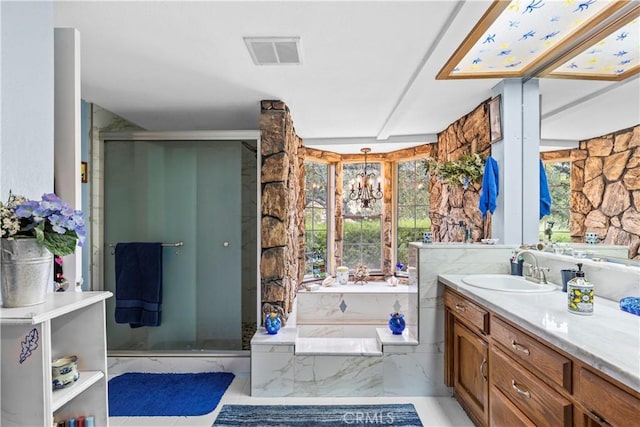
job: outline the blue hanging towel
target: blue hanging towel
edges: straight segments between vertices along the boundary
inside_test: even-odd
[[[488,156],[485,161],[485,167],[483,175],[482,187],[480,195],[479,208],[482,214],[485,219],[487,211],[491,212],[493,214],[497,206],[497,197],[499,193],[499,170],[498,163],[490,156]]]
[[[117,323],[129,323],[132,328],[144,326],[159,326],[161,322],[162,284],[162,248],[161,243],[117,243],[115,250],[116,297],[115,319]]]
[[[540,160],[540,208],[539,217],[540,219],[545,216],[551,214],[551,198],[549,190],[547,181],[546,174],[542,160]]]

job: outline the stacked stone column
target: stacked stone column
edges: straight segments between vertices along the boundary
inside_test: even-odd
[[[481,179],[473,183],[465,190],[462,186],[438,182],[437,177],[431,176],[429,181],[430,201],[430,215],[434,240],[441,242],[459,242],[463,240],[461,228],[458,224],[462,221],[472,228],[472,240],[477,241],[491,235],[485,235],[485,229],[490,230],[490,226],[485,223],[478,208],[481,186]],[[490,154],[489,127],[487,104],[483,103],[470,113],[456,121],[438,135],[438,140],[434,160],[441,162],[458,160],[463,154],[471,154],[479,152],[484,159]]]
[[[303,157],[298,155],[303,142],[296,134],[288,107],[282,101],[262,101],[260,120],[262,165],[261,166],[261,258],[260,262],[261,294],[263,321],[265,313],[274,312],[279,313],[284,324],[291,311],[297,285],[301,282],[304,274],[304,177]]]

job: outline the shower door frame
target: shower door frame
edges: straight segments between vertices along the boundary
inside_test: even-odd
[[[100,134],[98,138],[93,138],[91,148],[90,176],[92,177],[90,185],[90,220],[91,248],[89,270],[89,274],[91,278],[91,290],[100,291],[105,290],[104,275],[105,256],[109,256],[110,252],[109,243],[104,241],[104,153],[105,141],[222,141],[231,142],[256,141],[257,152],[256,157],[256,218],[260,219],[261,209],[261,202],[260,167],[262,163],[261,156],[261,149],[260,130],[226,130],[224,131],[144,131],[106,132]],[[232,351],[212,350],[194,352],[166,351],[156,352],[146,351],[142,352],[132,351],[108,351],[108,356],[122,355],[167,356],[171,355],[190,356],[199,357],[204,353],[208,355],[217,354],[223,355],[238,354],[244,354],[248,351]],[[256,294],[255,309],[257,322],[261,317],[261,286],[260,275],[261,233],[261,221],[256,220],[256,234],[258,238],[256,244]]]

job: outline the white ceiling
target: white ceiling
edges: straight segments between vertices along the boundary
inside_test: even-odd
[[[362,146],[370,146],[373,152],[389,151],[434,140],[436,134],[491,96],[490,89],[498,83],[498,79],[456,80],[434,80],[437,73],[492,2],[488,1],[239,1],[143,1],[122,2],[110,1],[55,1],[55,27],[73,27],[79,30],[81,43],[82,97],[150,130],[201,130],[258,129],[259,100],[280,99],[290,107],[297,132],[307,145],[344,153],[357,153]],[[637,76],[622,82],[613,82],[541,79],[542,115],[541,135],[546,144],[561,147],[640,123],[640,80]],[[255,66],[242,37],[272,37],[300,37],[302,65]]]

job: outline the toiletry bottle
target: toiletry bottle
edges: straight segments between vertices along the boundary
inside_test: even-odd
[[[582,270],[582,263],[577,263],[578,269],[574,278],[567,283],[568,307],[568,312],[583,315],[593,315],[594,299],[594,291],[593,286],[590,282],[586,280],[584,272]]]

